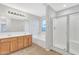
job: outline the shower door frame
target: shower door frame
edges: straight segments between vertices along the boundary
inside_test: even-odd
[[[67,22],[66,22],[66,30],[67,32],[66,32],[66,38],[68,38],[66,39],[67,42],[65,43],[68,44],[66,45],[66,52],[68,52],[69,49],[69,37],[68,37],[68,34],[69,34],[68,32],[70,31],[68,29],[69,29],[69,21],[68,20],[69,20],[69,16],[65,15],[64,16],[55,17],[51,19],[55,19],[56,18],[66,17],[66,20]],[[63,50],[64,49],[58,48],[57,46],[56,48]],[[53,37],[54,37],[54,32],[53,32]],[[54,25],[54,21],[53,21],[53,25]],[[54,31],[54,28],[53,31]],[[54,44],[53,44],[54,45]],[[54,47],[54,46],[53,47]]]

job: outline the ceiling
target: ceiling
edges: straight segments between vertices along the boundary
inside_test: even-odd
[[[78,5],[78,3],[50,3],[47,5],[50,5],[55,11],[59,11],[73,6]]]
[[[46,14],[46,8],[45,4],[41,3],[4,3],[4,5],[6,5],[10,7],[12,7],[16,9],[19,9],[26,12],[30,13],[34,15],[41,16],[45,16]],[[59,11],[73,6],[78,5],[78,3],[45,3],[51,6],[53,10],[54,9],[55,11]]]
[[[44,16],[46,14],[46,10],[45,5],[44,5],[41,3],[3,3],[3,5],[6,5],[13,8],[21,10],[25,12],[30,13],[34,15],[40,16]]]

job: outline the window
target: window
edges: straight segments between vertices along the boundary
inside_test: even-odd
[[[45,32],[46,30],[46,17],[42,17],[42,32]]]

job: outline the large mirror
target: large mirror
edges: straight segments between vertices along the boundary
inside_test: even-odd
[[[29,26],[29,21],[25,19],[20,19],[10,18],[4,17],[0,17],[0,33],[9,32],[23,32],[27,31],[28,33],[29,27],[28,29]],[[27,24],[28,26],[26,26]]]

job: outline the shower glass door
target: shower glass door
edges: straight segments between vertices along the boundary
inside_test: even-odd
[[[70,14],[70,19],[69,23],[70,21],[70,26],[69,31],[70,35],[68,36],[70,36],[69,41],[70,39],[69,44],[69,52],[75,54],[79,54],[79,13],[71,15]]]
[[[65,50],[67,49],[67,17],[61,17],[53,19],[53,47],[59,48]]]

